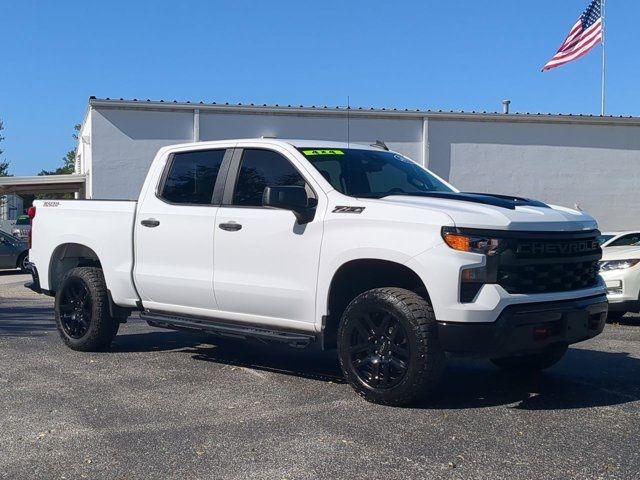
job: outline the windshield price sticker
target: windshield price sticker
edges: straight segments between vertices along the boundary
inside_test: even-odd
[[[306,156],[321,155],[344,155],[344,152],[342,150],[330,149],[315,149],[313,150],[303,150],[303,154]]]

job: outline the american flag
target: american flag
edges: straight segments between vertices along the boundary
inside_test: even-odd
[[[583,56],[603,40],[602,0],[593,0],[579,18],[575,25],[572,27],[567,37],[553,58],[543,67],[543,71],[558,67]]]

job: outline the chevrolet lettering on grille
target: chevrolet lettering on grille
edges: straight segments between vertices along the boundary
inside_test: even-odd
[[[587,241],[571,242],[530,242],[518,244],[517,253],[528,255],[549,255],[560,254],[564,255],[571,254],[577,254],[593,252],[597,251],[599,247],[597,240],[585,240]]]

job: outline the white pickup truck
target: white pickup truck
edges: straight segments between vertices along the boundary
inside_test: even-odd
[[[601,255],[596,222],[585,213],[524,198],[460,192],[413,161],[378,144],[374,146],[303,140],[252,139],[194,143],[161,148],[155,157],[137,202],[92,200],[36,201],[32,210],[31,289],[55,296],[55,317],[61,337],[72,349],[90,351],[107,348],[120,326],[134,310],[151,325],[283,343],[298,347],[317,345],[325,349],[336,349],[345,377],[358,393],[373,402],[398,406],[412,402],[434,391],[443,371],[446,353],[490,358],[498,367],[523,371],[545,369],[560,360],[569,345],[596,336],[604,329],[607,312],[606,289],[597,269]]]

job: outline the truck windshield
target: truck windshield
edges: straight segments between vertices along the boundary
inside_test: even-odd
[[[417,164],[406,157],[393,152],[358,149],[343,149],[307,148],[298,149],[305,157],[325,178],[336,190],[346,195],[355,197],[380,198],[391,195],[419,195],[426,192],[453,192],[451,188]]]

